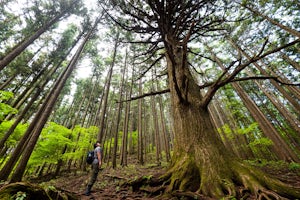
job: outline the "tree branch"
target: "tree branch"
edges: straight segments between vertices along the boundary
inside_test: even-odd
[[[154,91],[149,93],[145,93],[140,96],[132,97],[129,99],[121,101],[117,101],[117,103],[127,102],[130,101],[139,99],[149,96],[153,96],[163,94],[170,92],[170,89],[164,89],[166,90],[158,91]]]
[[[271,54],[278,52],[283,49],[296,44],[300,42],[300,39],[298,39],[284,45],[278,47],[274,49],[270,50],[263,54],[254,56],[246,62],[237,66],[234,70],[234,71],[221,81],[218,82],[218,84],[215,84],[215,82],[210,85],[211,86],[203,99],[202,104],[203,106],[207,106],[211,100],[212,98],[219,88],[233,81],[234,79],[240,72],[251,64],[261,59],[266,57]],[[206,87],[208,86],[206,83]]]
[[[283,85],[296,86],[300,86],[300,83],[290,83],[281,81],[279,77],[269,76],[253,76],[249,77],[237,78],[230,81],[227,83],[242,82],[240,81],[255,80],[267,80],[271,79]],[[198,87],[201,89],[205,89],[203,88],[209,87],[213,85],[214,85],[215,82],[209,82],[211,83],[206,83]],[[220,87],[224,86],[228,83],[224,84],[219,84]]]
[[[271,79],[283,85],[296,86],[300,86],[300,83],[290,83],[281,81],[279,77],[269,76],[252,76],[254,77],[249,77],[237,78],[230,81],[231,82],[247,81],[248,80],[266,80]]]

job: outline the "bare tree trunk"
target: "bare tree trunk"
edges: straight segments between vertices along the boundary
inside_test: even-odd
[[[107,104],[110,87],[112,74],[113,72],[113,66],[114,68],[116,58],[117,50],[119,42],[119,33],[118,31],[114,40],[115,44],[114,42],[113,57],[112,61],[108,74],[107,78],[108,77],[105,87],[106,85],[104,96],[103,108],[101,113],[100,120],[100,124],[99,131],[97,139],[98,141],[102,142],[104,131],[105,124],[104,124],[107,107]]]
[[[16,73],[12,76],[11,76],[7,79],[6,79],[4,83],[0,85],[0,90],[2,90],[8,85],[16,78],[17,74]]]
[[[164,106],[162,101],[162,97],[160,96],[156,97],[158,98],[160,117],[161,124],[160,122],[160,124],[162,128],[162,137],[165,151],[166,155],[166,159],[168,163],[171,159],[170,150],[170,138],[168,136],[166,125],[164,111]],[[160,90],[159,88],[158,86],[158,90]]]
[[[121,166],[127,166],[128,145],[128,131],[130,115],[130,111],[131,101],[126,101],[125,106],[124,122],[123,131],[122,143],[121,158]],[[131,97],[133,85],[133,78],[134,70],[132,70],[132,74],[130,86],[129,90],[128,92],[128,88],[124,87],[126,88],[126,93],[125,98],[126,100]],[[127,65],[128,53],[126,50],[125,65],[126,75],[126,79],[125,83],[127,83],[128,79],[128,74]]]
[[[300,71],[300,64],[293,60],[288,56],[284,53],[280,53],[281,57],[286,61],[292,66],[293,66],[293,68],[299,71]]]
[[[154,96],[151,96],[150,100],[151,102],[151,106],[152,114],[153,124],[154,138],[155,138],[154,142],[156,149],[156,161],[158,165],[160,165],[161,159],[161,138],[159,132],[160,132],[159,129],[158,118],[156,104]]]
[[[34,127],[35,127],[33,131],[30,135],[32,135],[28,139],[28,144],[27,142],[26,147],[24,150],[23,155],[11,178],[10,182],[16,182],[21,180],[25,170],[28,161],[37,141],[41,131],[50,115],[52,110],[59,95],[64,85],[68,78],[71,74],[75,67],[81,53],[90,36],[94,30],[99,20],[97,20],[93,28],[89,32],[75,54],[65,71],[62,75],[58,80],[42,106],[39,110],[35,117],[34,122],[37,122]]]
[[[258,107],[244,91],[241,86],[237,83],[232,83],[232,85],[238,94],[241,98],[251,114],[255,120],[256,120],[264,134],[270,139],[272,140],[275,146],[281,146],[282,149],[280,151],[276,148],[273,147],[274,152],[276,152],[276,154],[280,159],[288,161],[294,161],[298,162],[300,160],[296,154],[287,146],[286,142],[282,139],[280,135],[274,127],[270,122],[264,115]],[[218,56],[214,55],[217,62],[220,67],[224,70],[225,70],[225,68],[221,62],[217,57]]]
[[[241,156],[239,152],[238,152],[236,147],[237,147],[232,141],[232,137],[230,140],[224,131],[222,125],[223,127],[226,123],[221,119],[224,119],[220,116],[222,111],[218,109],[217,108],[215,105],[216,104],[215,101],[212,101],[208,109],[212,119],[213,125],[214,123],[215,128],[219,128],[219,133],[221,136],[222,140],[224,144],[227,149],[233,152],[240,158],[241,158]]]
[[[113,158],[114,158],[112,163],[114,170],[117,166],[117,162],[116,161],[118,145],[119,131],[119,127],[122,111],[123,104],[122,101],[123,97],[123,93],[125,82],[124,83],[125,77],[126,64],[123,68],[122,73],[121,71],[122,76],[119,94],[119,96],[117,112],[116,124],[114,132],[115,132],[114,137],[115,138],[114,143],[113,154]]]
[[[138,159],[140,164],[143,165],[144,163],[144,155],[143,151],[144,147],[143,140],[143,116],[143,111],[142,107],[143,101],[144,100],[140,99],[138,101]],[[141,96],[142,92],[142,81],[140,78],[139,83],[139,93]]]
[[[243,6],[255,14],[265,19],[274,25],[279,27],[280,28],[293,35],[299,38],[300,38],[300,32],[298,32],[298,31],[284,25],[278,22],[267,16],[250,6],[246,3],[241,5],[243,5]]]
[[[25,115],[32,105],[36,100],[40,94],[41,90],[40,88],[37,88],[37,90],[34,95],[31,99],[30,101],[25,107],[19,114],[14,122],[7,132],[4,135],[1,139],[0,142],[0,150],[4,148],[4,145],[7,140],[14,131],[15,129],[21,121]]]
[[[22,41],[14,47],[13,47],[11,51],[4,56],[0,61],[0,71],[6,66],[15,58],[24,50],[31,44],[42,34],[46,31],[53,25],[61,19],[72,7],[68,7],[68,8],[60,13],[52,19],[48,21],[49,22],[45,24],[32,35]]]
[[[300,104],[298,100],[293,97],[293,95],[297,97],[299,100],[300,96],[300,92],[299,89],[294,86],[286,86],[285,85],[286,89],[283,87],[279,85],[279,83],[272,79],[270,81],[283,96],[294,106],[296,110],[300,110]],[[236,48],[244,55],[248,58],[246,59],[251,59],[250,55],[249,55],[238,46],[234,41],[230,39],[230,43]],[[257,62],[253,63],[255,66],[260,72],[262,74],[266,76],[270,76],[269,75]],[[269,72],[271,76],[276,77],[279,75],[277,74],[270,69],[267,71]],[[289,83],[289,82],[286,77],[280,79],[283,81]],[[286,90],[287,88],[290,92],[290,93]],[[267,70],[270,67],[266,67]],[[282,77],[283,77],[283,75],[279,76]]]
[[[24,108],[19,114],[14,123],[6,133],[4,137],[0,139],[0,149],[1,149],[8,138],[13,132],[21,120],[24,120],[25,118],[26,113],[27,113],[34,103],[38,98],[40,94],[50,80],[54,73],[56,73],[61,64],[66,57],[66,55],[63,57],[62,57],[60,61],[57,65],[53,67],[45,74],[44,75],[40,81],[36,82],[35,83],[32,87],[32,93],[34,88],[37,88],[37,92],[31,97],[30,102],[28,102]],[[74,47],[77,41],[78,41],[77,39],[75,43],[74,41],[73,47]],[[8,116],[7,120],[9,120],[11,117]],[[70,48],[69,53],[71,50]],[[17,104],[16,107],[18,107]]]

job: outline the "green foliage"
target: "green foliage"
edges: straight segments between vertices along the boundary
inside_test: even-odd
[[[299,170],[300,168],[300,163],[291,162],[288,167],[290,171],[291,170]]]
[[[9,114],[16,114],[17,112],[17,110],[13,108],[9,105],[5,103],[3,103],[11,98],[13,98],[13,94],[12,92],[2,91],[0,89],[0,121],[4,120],[5,116],[7,116]]]
[[[143,176],[143,180],[144,179],[150,180],[153,176],[154,175],[149,175],[147,176]]]
[[[128,134],[131,134],[132,140],[132,145],[135,146],[138,144],[138,131],[132,131],[134,132]]]
[[[26,122],[25,124],[19,123],[15,129],[13,133],[8,139],[6,142],[6,145],[11,146],[11,147],[15,145],[19,141],[21,137],[24,133],[26,130],[28,126],[28,125]],[[14,120],[9,120],[11,121],[3,121],[0,125],[0,138],[2,138],[6,132],[7,132],[14,122]]]
[[[65,161],[69,159],[81,159],[86,152],[92,148],[90,143],[92,138],[96,138],[96,134],[98,133],[98,128],[94,126],[88,128],[84,128],[79,126],[75,126],[73,130],[71,130],[63,126],[53,122],[49,122],[43,129],[40,137],[35,149],[30,158],[28,165],[29,171],[31,171],[37,166],[42,164],[43,162],[56,164],[59,159]]]
[[[16,194],[10,197],[11,200],[23,200],[27,199],[27,195],[26,192],[18,191]]]
[[[245,135],[249,135],[259,131],[258,128],[258,124],[259,123],[255,122],[246,127],[237,129],[238,130],[231,130],[231,129],[228,124],[223,125],[221,128],[218,128],[218,132],[224,131],[222,132],[226,135],[227,139],[234,139],[238,134]]]
[[[59,125],[53,122],[49,123],[48,123],[42,131],[42,132],[36,147],[31,157],[29,162],[29,166],[35,164],[41,164],[42,161],[46,161],[48,163],[55,163],[59,159],[65,159],[63,155],[62,154],[62,149],[63,149],[65,145],[72,146],[73,144],[71,138],[72,140],[71,130],[70,130],[65,127],[61,125]]]
[[[261,137],[263,138],[258,138],[254,140],[255,141],[249,143],[249,144],[251,147],[262,146],[269,146],[273,145],[273,142],[269,139],[265,137]]]
[[[271,161],[264,159],[257,159],[253,160],[248,160],[244,161],[254,166],[263,167],[267,167],[278,170],[286,170],[284,169],[295,170],[300,169],[300,164],[292,162],[293,163],[288,163],[282,160],[276,161]]]
[[[248,126],[249,127],[242,128],[238,130],[237,129],[238,134],[248,134],[254,132],[256,132],[258,129],[258,123],[256,122],[253,123]]]
[[[91,142],[94,143],[95,141],[93,140],[91,141],[91,138],[96,138],[96,136],[98,132],[99,128],[95,126],[91,126],[87,128],[84,128],[76,125],[72,132],[73,135],[79,138],[79,140],[75,142],[75,147],[73,148],[77,150],[76,151],[68,153],[68,156],[78,159],[82,156],[86,154],[86,152],[92,148]]]

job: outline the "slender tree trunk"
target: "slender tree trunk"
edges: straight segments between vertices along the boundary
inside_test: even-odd
[[[121,162],[121,166],[127,166],[128,145],[128,132],[130,117],[130,115],[131,101],[126,101],[125,106],[124,123],[123,130],[122,145]],[[126,100],[131,97],[132,93],[133,83],[133,78],[134,70],[132,70],[132,74],[131,81],[129,91],[128,93],[128,88],[125,97]],[[125,69],[127,69],[127,63],[128,53],[126,50]],[[126,70],[126,83],[128,80],[128,70]]]
[[[11,76],[7,79],[6,79],[4,83],[0,85],[0,90],[2,90],[14,80],[17,76],[16,72],[13,76]]]
[[[270,81],[290,103],[294,106],[296,110],[300,110],[300,104],[298,100],[293,97],[295,94],[297,99],[297,96],[299,100],[300,95],[300,91],[296,88],[292,86],[287,86],[287,89],[290,90],[290,93],[283,87],[279,85],[279,83],[272,79]],[[262,74],[266,76],[269,76],[269,74],[274,77],[277,77],[278,75],[270,69],[268,71],[268,72],[263,69],[257,62],[253,63],[255,66],[260,72]],[[246,57],[250,60],[251,58],[249,54],[248,54],[239,47],[234,41],[230,39],[230,43],[236,48]],[[282,81],[289,83],[285,77]],[[265,66],[267,70],[269,67]]]
[[[69,8],[63,11],[56,16],[47,23],[44,25],[34,33],[34,34],[27,38],[22,41],[14,47],[13,47],[11,51],[4,56],[0,61],[0,71],[6,66],[15,58],[24,50],[31,44],[42,34],[46,31],[63,17],[71,8],[70,6]]]
[[[276,154],[280,159],[288,161],[294,161],[298,162],[300,160],[297,155],[293,152],[291,150],[283,140],[280,135],[274,127],[261,111],[258,107],[245,92],[242,88],[238,83],[232,83],[232,87],[233,86],[235,90],[241,98],[254,119],[256,120],[264,134],[270,139],[272,140],[275,146],[281,146],[281,150],[280,151],[276,148],[273,147],[274,152],[276,152]],[[215,54],[214,56],[215,58],[220,67],[224,70],[225,70],[225,68],[221,62]]]
[[[25,115],[32,105],[36,100],[40,94],[40,88],[38,88],[35,94],[31,99],[30,101],[22,111],[22,113],[21,111],[12,125],[9,129],[4,135],[1,139],[0,142],[0,149],[4,148],[4,145],[7,140],[14,131],[15,129],[21,121]]]
[[[127,162],[128,148],[128,131],[130,115],[130,102],[126,102],[125,109],[125,114],[123,132],[122,142],[121,159],[121,163],[120,163],[123,167],[127,166]],[[126,98],[128,98],[130,97],[127,93],[126,96]]]
[[[290,57],[283,53],[280,54],[282,58],[292,66],[293,66],[293,68],[299,71],[300,71],[300,64],[290,58]]]
[[[209,106],[209,108],[208,109],[212,119],[213,125],[214,123],[215,128],[219,128],[219,133],[226,148],[231,151],[235,153],[240,159],[241,157],[241,156],[237,150],[236,147],[232,141],[232,138],[228,138],[228,136],[224,131],[222,126],[225,125],[225,122],[223,122],[221,117],[217,116],[222,112],[219,110],[218,111],[215,105],[215,103],[213,100]]]
[[[100,122],[99,133],[97,139],[98,141],[102,142],[103,137],[104,133],[104,130],[105,124],[104,124],[107,107],[107,104],[110,87],[112,74],[113,72],[113,68],[115,64],[116,57],[118,44],[119,44],[119,32],[118,32],[115,39],[114,43],[113,56],[112,62],[108,73],[108,79],[107,79],[105,91],[104,96],[103,107],[100,118]]]
[[[296,132],[300,133],[300,122],[295,118],[294,117],[286,108],[281,102],[274,94],[269,91],[267,91],[265,87],[263,87],[257,80],[255,81],[254,81],[259,88],[269,99],[279,112],[287,121]],[[252,76],[254,75],[250,72],[247,71],[245,72],[250,74],[250,76]]]
[[[151,102],[152,117],[153,121],[153,125],[154,139],[153,144],[155,144],[156,150],[156,161],[158,165],[160,165],[161,159],[161,138],[159,132],[160,132],[159,129],[158,118],[156,104],[154,96],[151,96],[150,100]],[[152,87],[152,91],[153,90],[154,88]]]
[[[5,134],[3,138],[1,138],[0,143],[0,149],[1,149],[6,141],[13,132],[21,120],[24,120],[25,118],[26,113],[27,113],[34,103],[38,98],[43,89],[51,79],[51,78],[55,72],[56,73],[59,67],[63,61],[65,57],[63,57],[59,63],[55,66],[51,68],[45,76],[38,82],[37,81],[33,87],[32,85],[32,88],[36,88],[37,92],[31,97],[30,102],[28,102],[24,108],[19,114],[16,119],[14,123]],[[7,120],[11,119],[10,118],[9,116]],[[26,139],[27,137],[27,136],[23,138]],[[32,131],[28,128],[29,130],[27,131]]]
[[[144,148],[143,139],[143,130],[142,126],[143,122],[142,115],[143,117],[143,111],[142,107],[143,101],[144,100],[140,99],[138,101],[138,159],[140,164],[143,165],[144,163],[144,159],[143,146]],[[140,78],[139,83],[139,93],[141,96],[142,92],[142,81]]]
[[[68,78],[71,74],[75,67],[81,53],[90,36],[94,30],[98,22],[98,20],[97,20],[93,28],[89,32],[73,57],[65,71],[62,75],[61,77],[55,85],[47,98],[47,99],[41,108],[38,112],[38,113],[42,113],[35,116],[39,118],[39,119],[33,121],[37,121],[37,124],[36,124],[34,129],[23,153],[23,155],[21,159],[12,176],[10,182],[14,182],[19,181],[21,180],[25,170],[28,161],[37,141],[42,129],[44,126],[48,118],[63,87]]]
[[[160,111],[160,118],[161,124],[160,122],[162,129],[162,134],[164,135],[162,135],[164,147],[166,155],[166,159],[168,163],[169,162],[171,158],[170,151],[170,142],[167,131],[165,119],[164,110],[164,106],[162,101],[162,97],[161,96],[157,96],[160,110],[159,113]]]
[[[255,14],[265,19],[274,25],[279,27],[280,28],[293,35],[299,38],[300,38],[300,32],[284,25],[278,22],[267,16],[250,6],[246,3],[244,4],[243,5],[243,6]]]
[[[123,94],[125,75],[125,71],[126,65],[123,69],[122,74],[122,78],[120,87],[118,104],[117,113],[116,124],[114,132],[115,132],[114,137],[115,138],[114,143],[113,154],[113,158],[114,158],[112,163],[114,170],[117,166],[117,162],[116,161],[118,145],[119,131],[119,126],[122,112],[123,102],[122,104]]]

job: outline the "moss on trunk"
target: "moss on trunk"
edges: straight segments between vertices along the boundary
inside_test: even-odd
[[[186,192],[190,191],[194,192],[195,196],[202,194],[203,195],[219,199],[225,197],[245,198],[251,196],[255,199],[293,199],[300,198],[300,188],[295,188],[276,179],[271,178],[268,174],[264,173],[250,165],[241,161],[234,160],[226,166],[222,166],[222,170],[218,170],[216,162],[211,162],[215,164],[208,166],[203,166],[196,163],[194,156],[189,155],[181,159],[177,158],[177,160],[161,178],[165,180],[168,184],[166,191],[174,195],[178,194],[183,195],[183,193],[177,193],[182,190]]]
[[[174,140],[174,148],[173,161],[169,170],[162,178],[169,184],[167,188],[167,192],[177,192],[183,190],[195,191],[195,194],[203,194],[207,196],[219,199],[225,197],[237,197],[244,198],[245,193],[251,194],[259,199],[263,197],[272,199],[287,198],[300,198],[300,188],[294,188],[279,181],[271,178],[257,169],[250,166],[237,159],[234,154],[225,147],[211,120],[208,108],[208,104],[218,88],[213,85],[205,91],[201,91],[196,81],[190,72],[190,68],[187,60],[187,44],[180,42],[170,35],[166,35],[167,40],[165,43],[171,104],[173,120]]]
[[[194,104],[177,104],[174,108],[173,113],[175,118],[174,129],[175,141],[174,148],[173,161],[170,168],[165,177],[169,177],[167,181],[169,185],[167,188],[167,192],[190,191],[210,197],[219,199],[225,197],[233,197],[244,198],[248,195],[254,196],[257,200],[263,197],[266,199],[300,198],[300,188],[295,188],[270,177],[268,175],[236,158],[233,153],[226,149],[222,141],[211,122],[208,110],[204,108],[199,107]]]

